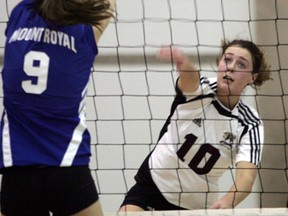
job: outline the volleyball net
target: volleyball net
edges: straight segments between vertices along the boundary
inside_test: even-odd
[[[125,212],[115,213],[116,212],[109,213],[109,212],[104,215],[109,216],[161,216],[281,216],[288,215],[288,209],[286,208],[252,208],[250,209],[231,209],[209,210],[198,210],[176,211],[168,211],[136,212],[128,212],[130,213]]]
[[[288,123],[287,119],[288,107],[288,85],[284,82],[288,80],[288,63],[287,59],[288,47],[288,1],[284,0],[156,0],[118,0],[116,17],[110,24],[101,39],[99,46],[99,55],[96,59],[91,77],[87,102],[87,124],[92,136],[91,144],[92,156],[90,166],[97,185],[104,212],[113,212],[117,210],[123,199],[125,194],[134,183],[134,175],[147,154],[152,150],[157,141],[160,130],[170,112],[170,106],[175,94],[174,86],[177,75],[173,63],[160,63],[155,57],[161,46],[177,46],[184,50],[201,71],[208,76],[215,76],[216,58],[220,51],[220,43],[223,38],[230,39],[238,38],[251,40],[265,50],[269,63],[270,61],[273,81],[268,81],[258,90],[248,89],[243,97],[247,101],[258,110],[265,125],[265,144],[262,162],[255,185],[251,194],[240,206],[240,208],[257,208],[253,211],[248,210],[242,214],[241,209],[234,211],[232,215],[286,215],[287,211],[281,208],[286,207],[288,192],[288,148],[287,139]],[[3,63],[4,41],[5,43],[4,31],[12,8],[19,1],[15,0],[0,0],[0,70]],[[234,172],[233,168],[228,170],[223,178],[220,190],[224,193],[233,182]],[[145,213],[145,214],[178,215],[210,215],[203,211]],[[215,212],[211,215],[231,215],[224,210]]]

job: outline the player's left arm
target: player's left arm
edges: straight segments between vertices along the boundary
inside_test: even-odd
[[[111,19],[113,14],[114,14],[116,5],[116,0],[108,0],[110,4],[109,14],[110,12],[111,14],[111,16],[109,18],[102,20],[100,26],[96,27],[97,26],[93,26],[93,29],[95,37],[96,42],[97,42],[101,39],[100,38],[110,22]]]
[[[222,209],[233,208],[239,204],[241,202],[248,196],[251,191],[256,178],[257,172],[257,168],[255,164],[249,162],[241,161],[237,163],[237,164],[235,181],[228,192],[211,206],[210,208],[213,209]]]

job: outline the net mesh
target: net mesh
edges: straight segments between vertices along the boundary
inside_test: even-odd
[[[209,210],[204,210],[182,211],[161,211],[143,212],[139,213],[135,212],[125,213],[106,213],[107,216],[116,216],[114,215],[121,216],[135,216],[139,215],[148,216],[165,216],[169,215],[174,216],[172,215],[183,216],[281,216],[288,215],[288,210],[284,208],[251,208],[249,209],[237,209],[231,210],[231,209]]]
[[[104,211],[113,211],[118,209],[126,192],[134,183],[134,175],[147,154],[152,150],[157,141],[159,132],[169,113],[171,103],[175,94],[174,87],[176,77],[175,66],[170,63],[159,63],[155,57],[159,48],[164,45],[181,47],[191,58],[194,63],[208,76],[214,76],[216,65],[215,59],[220,50],[219,44],[223,38],[231,39],[238,38],[251,40],[264,49],[271,65],[273,81],[267,83],[260,89],[254,90],[248,89],[244,98],[257,109],[263,120],[265,127],[265,144],[262,163],[258,173],[257,181],[250,196],[239,207],[285,207],[287,202],[288,186],[288,163],[287,158],[288,152],[287,135],[288,87],[285,83],[288,79],[288,63],[287,59],[288,47],[288,1],[284,0],[217,0],[118,0],[116,19],[112,21],[99,42],[99,55],[96,59],[91,77],[87,102],[87,124],[92,136],[92,156],[90,166],[97,185]],[[19,1],[15,0],[0,0],[0,70],[3,64],[3,56],[5,39],[4,32],[12,8]],[[230,169],[223,178],[220,190],[224,193],[234,178],[234,170]]]

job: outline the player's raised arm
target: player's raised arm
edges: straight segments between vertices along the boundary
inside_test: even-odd
[[[173,47],[175,48],[163,47],[160,51],[158,55],[158,58],[163,61],[171,60],[175,64],[176,64],[179,75],[178,86],[183,92],[193,92],[197,90],[199,85],[200,80],[199,76],[199,72],[191,62],[189,58],[186,54],[182,53],[184,52],[178,48]]]
[[[115,9],[116,4],[116,0],[107,0],[107,3],[109,3],[109,9],[102,13],[106,17],[108,13],[108,17],[107,18],[100,21],[99,24],[100,25],[94,25],[93,29],[94,31],[95,36],[95,40],[98,42],[105,29],[106,29],[110,21],[113,16]]]

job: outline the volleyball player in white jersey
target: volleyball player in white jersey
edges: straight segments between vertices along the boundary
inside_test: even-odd
[[[260,163],[263,140],[263,124],[257,112],[241,100],[241,95],[246,86],[252,85],[259,86],[265,81],[270,79],[270,70],[260,49],[250,41],[242,40],[235,40],[231,42],[227,41],[223,43],[221,56],[218,62],[217,78],[207,78],[202,76],[180,49],[163,48],[159,54],[160,60],[172,60],[177,66],[179,76],[176,86],[176,96],[171,108],[171,112],[160,133],[158,143],[142,164],[135,177],[136,183],[128,192],[119,211],[165,210],[198,209],[219,209],[232,208],[238,205],[251,191],[256,175],[256,170]],[[218,196],[219,179],[228,168],[236,164],[236,175],[229,191],[223,196]]]
[[[22,0],[12,11],[5,33],[7,39],[5,46],[4,64],[2,73],[4,97],[4,109],[1,121],[0,152],[0,168],[3,175],[1,190],[1,214],[8,216],[48,216],[50,211],[54,215],[103,216],[96,188],[88,166],[91,154],[90,149],[90,136],[85,123],[85,98],[87,90],[87,85],[95,57],[98,53],[97,42],[108,24],[114,9],[115,0]]]

